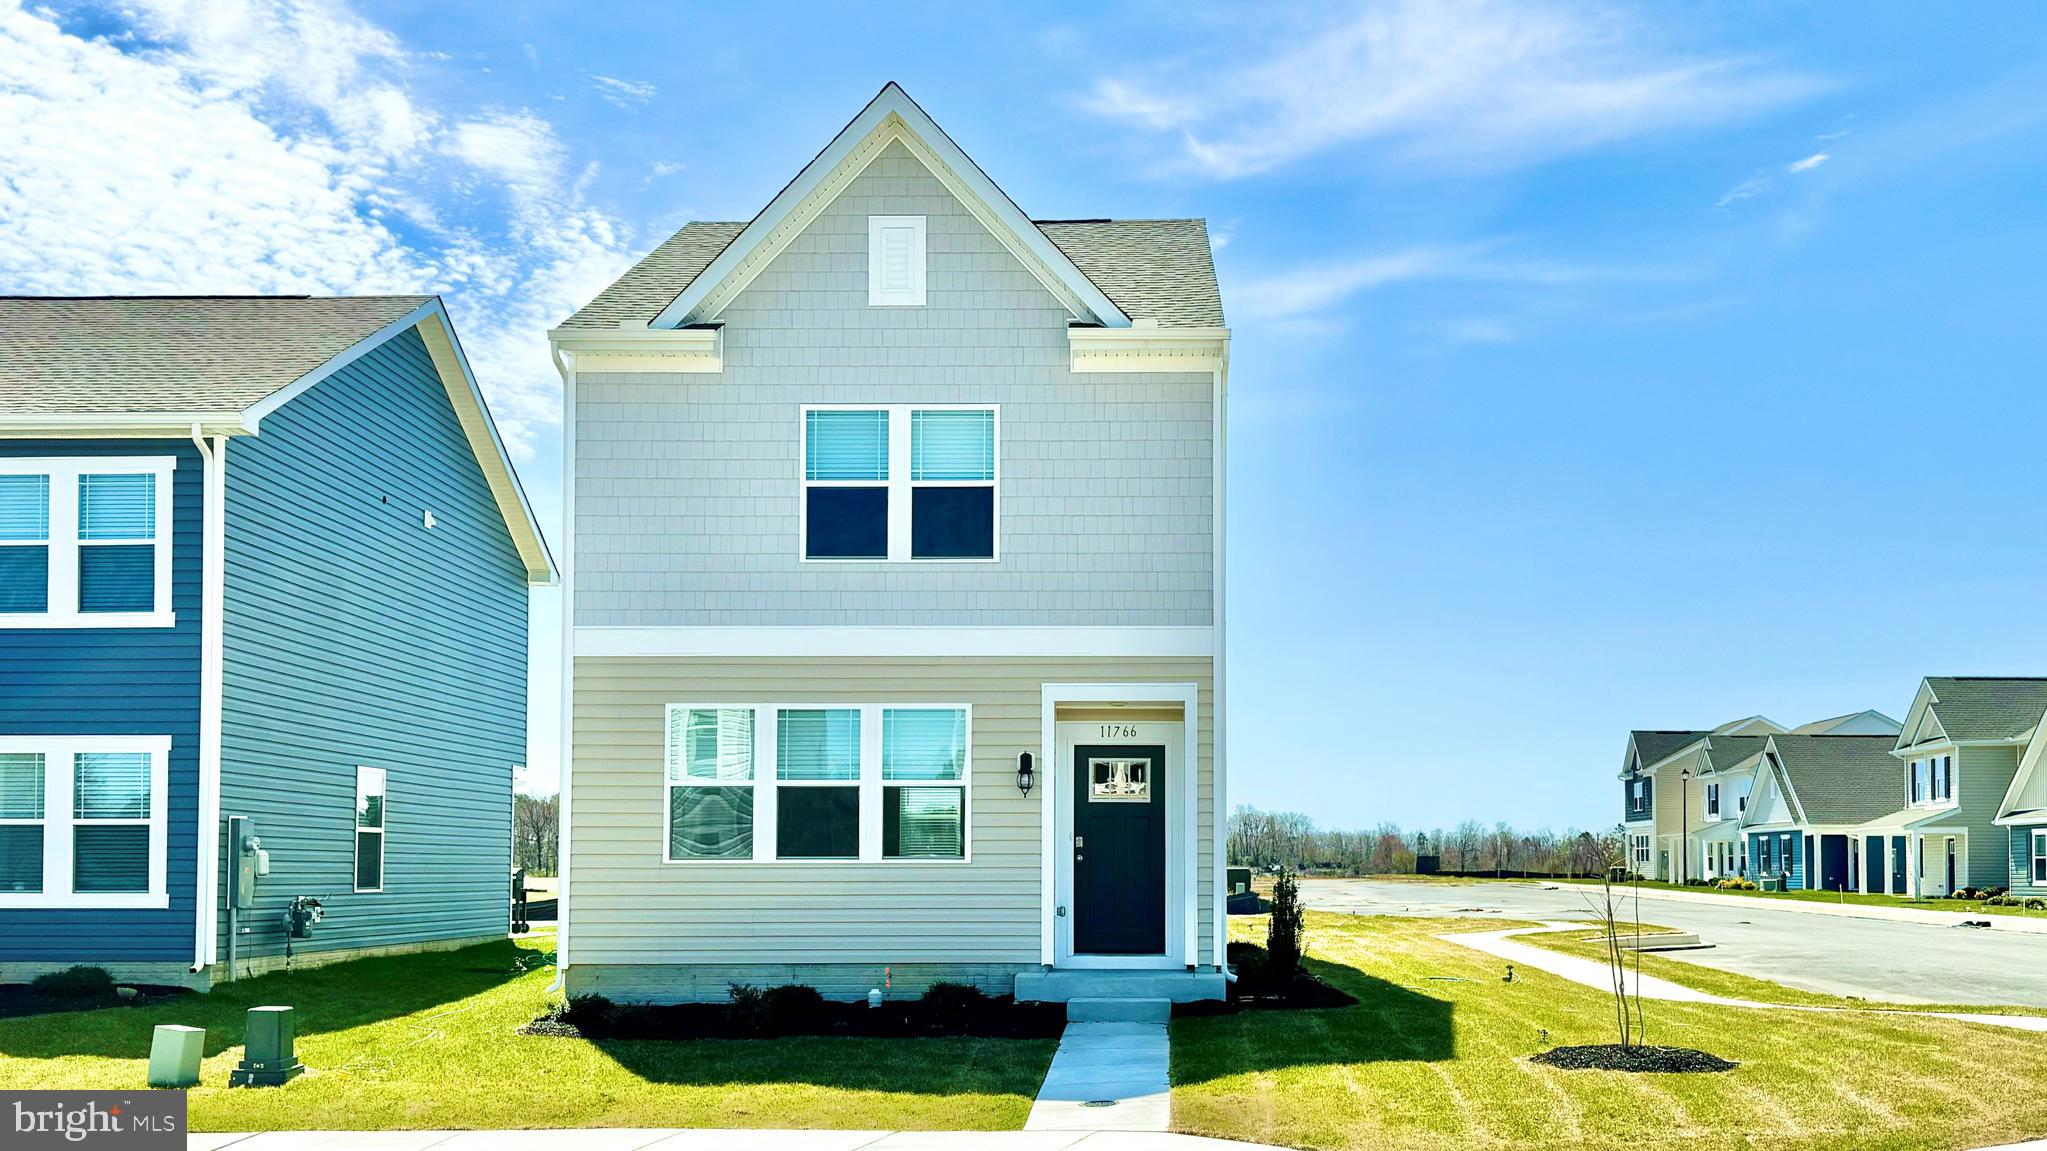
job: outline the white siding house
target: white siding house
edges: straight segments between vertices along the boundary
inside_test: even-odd
[[[550,335],[568,394],[568,594],[562,967],[569,990],[637,1000],[720,999],[730,982],[807,983],[836,998],[952,978],[1034,998],[1063,999],[1131,971],[1176,999],[1222,994],[1223,675],[1222,486],[1227,335],[1201,221],[1031,221],[899,88],[890,84],[749,223],[690,223]]]

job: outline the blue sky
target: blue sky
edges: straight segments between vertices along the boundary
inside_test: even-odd
[[[808,6],[137,2],[28,9],[0,0],[0,291],[442,291],[548,523],[559,521],[559,393],[543,332],[684,220],[747,218],[887,79],[898,80],[1035,216],[1200,215],[1210,219],[1234,342],[1230,539],[1233,798],[1345,824],[1504,819],[1559,828],[1610,824],[1624,731],[1767,714],[1787,724],[1872,706],[1901,717],[1919,675],[2047,672],[2041,463],[2046,456],[2047,14],[2023,5],[1847,10],[1827,5],[1382,4],[1241,13],[1186,3],[1074,8],[892,4],[819,15]],[[553,599],[537,610],[535,781],[552,780]]]

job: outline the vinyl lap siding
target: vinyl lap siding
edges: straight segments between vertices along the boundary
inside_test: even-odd
[[[167,909],[0,909],[0,961],[124,963],[192,962],[196,827],[203,475],[197,452],[189,441],[0,441],[0,457],[175,456],[172,603],[177,626],[167,629],[0,629],[0,733],[26,735],[170,735],[167,800]]]
[[[2006,869],[2006,837],[1994,823],[2001,803],[2013,779],[2022,747],[1962,747],[1956,749],[1955,817],[1937,822],[1963,824],[1967,830],[1966,877],[1957,881],[1966,883],[1987,882],[1987,878],[2002,875]]]
[[[1041,772],[1054,768],[1041,751],[1040,693],[1043,682],[1197,682],[1200,686],[1198,805],[1201,964],[1212,963],[1213,864],[1212,679],[1207,659],[583,659],[575,661],[570,924],[571,968],[619,964],[865,964],[874,967],[903,964],[1035,964],[1039,963],[1041,788],[1025,799],[1014,786],[1017,752],[1039,754]],[[903,701],[972,704],[971,862],[947,864],[859,863],[663,863],[663,714],[668,703],[886,703]]]
[[[355,949],[500,934],[506,931],[512,772],[525,757],[527,601],[523,567],[421,339],[408,330],[264,419],[260,436],[235,440],[229,454],[223,740],[222,816],[251,816],[273,862],[240,954],[273,955],[282,950],[282,907],[294,895],[313,895],[326,902],[326,921],[294,950]],[[384,768],[389,776],[384,892],[353,894],[355,773],[358,765]],[[438,526],[422,526],[428,508]]]
[[[899,144],[894,144],[766,268],[723,314],[724,370],[719,374],[579,374],[576,380],[576,623],[583,626],[768,625],[1207,625],[1213,621],[1213,379],[1209,373],[1076,375],[1070,371],[1066,314],[1054,298]],[[802,403],[922,403],[1000,404],[999,561],[982,563],[803,563],[798,556]],[[866,247],[868,214],[924,214],[929,246],[926,307],[870,307],[867,302]]]

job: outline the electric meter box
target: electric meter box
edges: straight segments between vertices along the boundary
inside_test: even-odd
[[[246,817],[236,816],[229,819],[230,871],[230,904],[238,909],[254,907],[260,877],[268,875],[268,852],[263,849],[252,820]]]

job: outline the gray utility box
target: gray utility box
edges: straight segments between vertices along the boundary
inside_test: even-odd
[[[306,1069],[295,1057],[295,1026],[292,1007],[286,1006],[260,1006],[248,1010],[244,1059],[230,1074],[229,1086],[281,1086]]]

